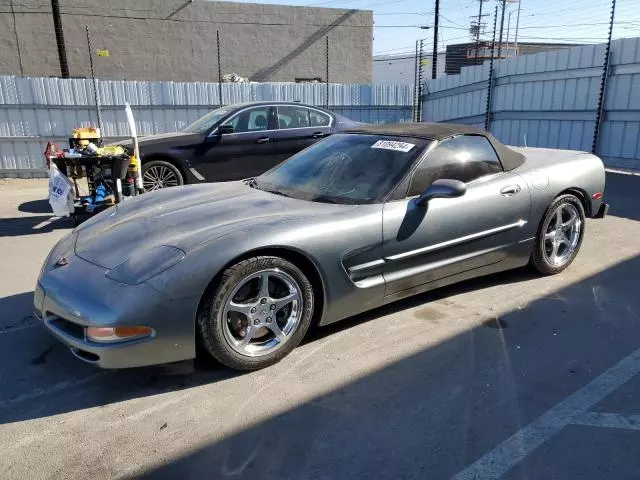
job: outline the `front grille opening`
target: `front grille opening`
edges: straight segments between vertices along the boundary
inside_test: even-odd
[[[100,360],[100,357],[96,354],[76,348],[72,348],[71,350],[73,354],[80,358],[81,359],[91,362],[96,362]]]
[[[49,321],[50,325],[75,338],[80,340],[84,340],[84,328],[79,325],[56,316],[56,317]]]

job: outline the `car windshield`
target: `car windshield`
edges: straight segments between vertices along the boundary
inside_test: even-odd
[[[281,164],[256,178],[253,184],[260,189],[304,200],[334,203],[355,204],[377,203],[383,200],[407,171],[429,142],[423,139],[389,136],[354,134],[336,134],[300,152]]]
[[[195,133],[204,133],[208,130],[223,118],[230,114],[233,110],[229,108],[219,108],[208,113],[183,129],[184,132]]]

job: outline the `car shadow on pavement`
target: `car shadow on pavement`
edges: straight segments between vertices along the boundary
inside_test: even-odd
[[[437,289],[394,302],[370,311],[321,327],[313,327],[307,335],[303,343],[308,343],[319,340],[367,321],[440,300],[454,295],[458,295],[498,285],[505,285],[516,283],[540,277],[532,270],[526,267],[498,273],[493,275],[467,280],[450,286]]]
[[[507,312],[495,320],[489,312],[473,326],[430,346],[418,348],[405,357],[387,356],[372,343],[338,359],[328,365],[348,371],[378,356],[389,361],[359,377],[346,376],[350,381],[268,419],[241,430],[146,472],[136,470],[134,478],[214,478],[230,476],[237,478],[413,478],[448,479],[614,365],[638,348],[640,300],[630,278],[636,277],[640,267],[640,255]],[[511,479],[536,478],[578,478],[589,480],[604,478],[637,478],[640,458],[635,454],[640,436],[625,449],[626,432],[584,428],[549,437],[542,456],[532,455],[521,460],[504,477]],[[475,281],[438,292],[438,298],[505,280],[518,281],[515,273]],[[307,365],[306,375],[291,374],[290,382],[321,381],[323,363],[316,368]],[[597,437],[605,434],[622,442],[607,449],[610,455],[599,455]],[[418,299],[389,305],[387,312],[402,310],[416,303]],[[400,342],[408,335],[429,335],[425,331],[405,332],[397,337]],[[482,478],[494,478],[490,465]]]
[[[0,392],[0,424],[39,418],[171,391],[186,389],[235,377],[243,374],[227,369],[205,356],[201,356],[194,362],[189,361],[176,364],[123,370],[101,370],[78,360],[59,342],[52,337],[39,322],[31,317],[32,305],[32,292],[0,299],[0,318],[10,319],[0,323],[0,363],[4,372],[14,372],[4,375],[5,388]],[[307,334],[304,344],[321,340],[331,335],[377,318],[450,296],[494,286],[527,280],[534,276],[526,268],[471,280],[396,302],[363,314],[323,327],[316,327]]]
[[[27,236],[35,234],[49,233],[55,230],[64,229],[72,229],[74,226],[73,221],[70,217],[60,218],[50,215],[37,215],[33,216],[26,216],[11,218],[4,218],[0,219],[0,237],[10,237]]]

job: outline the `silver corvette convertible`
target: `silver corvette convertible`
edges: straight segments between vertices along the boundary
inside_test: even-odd
[[[300,343],[311,323],[325,325],[408,296],[477,276],[529,265],[542,274],[555,274],[566,268],[576,257],[585,233],[585,217],[605,217],[608,207],[602,200],[606,175],[600,158],[586,152],[507,147],[483,130],[452,124],[406,124],[359,127],[324,139],[256,178],[235,182],[178,187],[142,195],[103,212],[76,228],[53,248],[42,269],[34,295],[35,311],[46,327],[81,360],[106,368],[123,368],[193,359],[198,346],[226,366],[247,371],[276,363]]]

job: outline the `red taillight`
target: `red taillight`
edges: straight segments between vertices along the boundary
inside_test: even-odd
[[[593,200],[600,200],[603,196],[602,192],[597,192],[593,194],[592,197]]]

